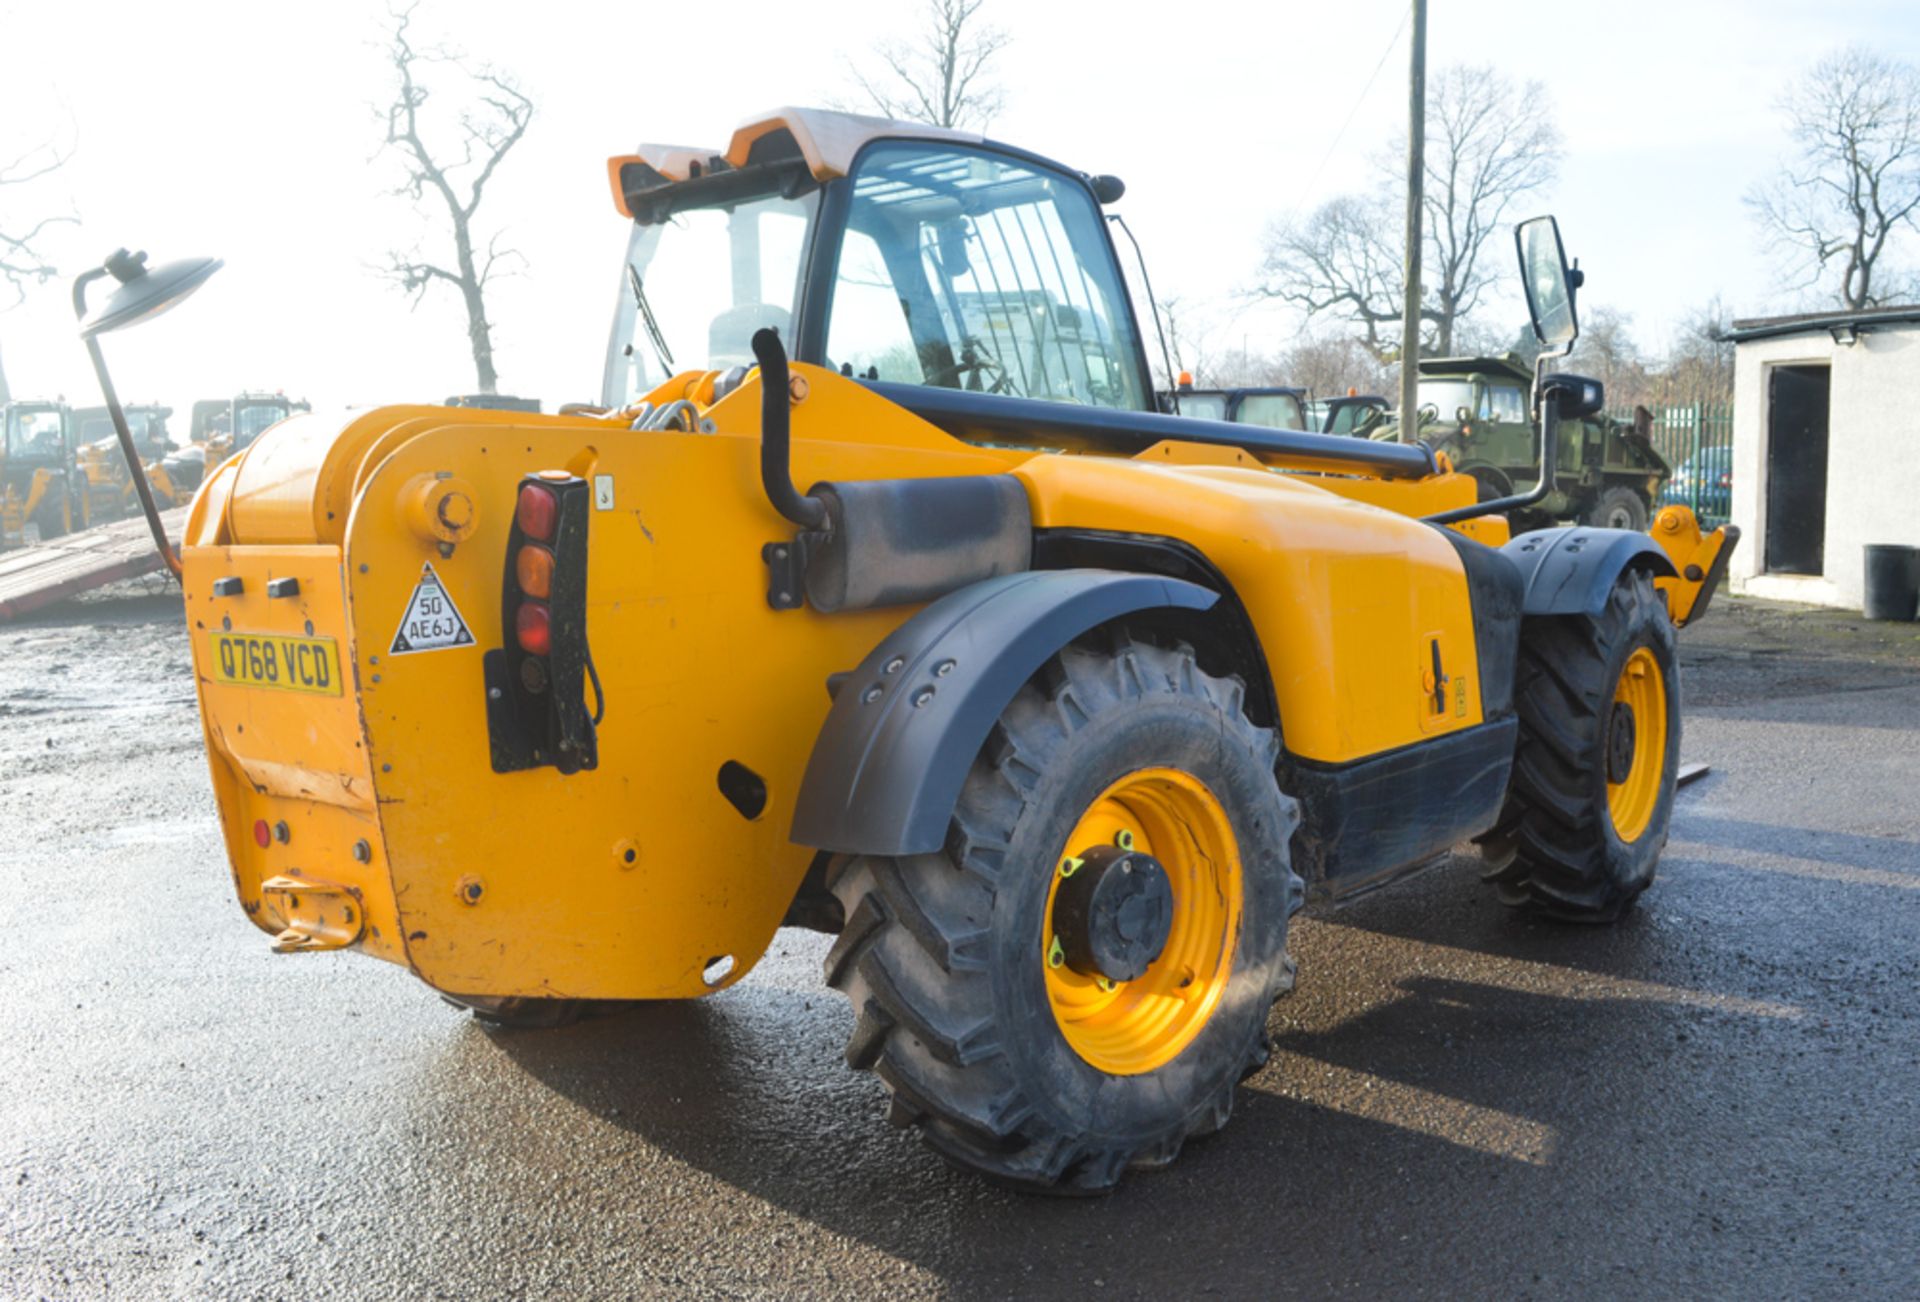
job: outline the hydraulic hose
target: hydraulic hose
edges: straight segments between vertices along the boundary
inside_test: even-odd
[[[789,373],[788,360],[776,329],[763,327],[752,335],[751,347],[760,368],[762,389],[761,476],[764,490],[772,506],[790,521],[804,529],[821,529],[827,522],[826,506],[820,499],[798,493],[793,485],[790,467],[790,442]]]

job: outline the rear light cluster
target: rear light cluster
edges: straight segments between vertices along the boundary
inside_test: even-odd
[[[553,548],[559,516],[559,496],[550,482],[523,482],[518,499],[514,521],[522,538],[513,557],[514,582],[522,599],[514,613],[513,632],[520,649],[528,655],[545,658],[551,654],[552,632],[551,596],[555,559]]]
[[[518,488],[504,572],[502,620],[505,647],[485,657],[493,767],[502,772],[551,765],[567,773],[597,765],[595,728],[602,708],[586,637],[587,538],[591,499],[587,481],[564,471],[544,471],[523,479]],[[584,685],[591,678],[594,686],[594,711],[587,712]]]

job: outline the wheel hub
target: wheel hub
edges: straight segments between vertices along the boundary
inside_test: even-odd
[[[1166,869],[1150,855],[1111,845],[1099,845],[1082,852],[1077,866],[1061,880],[1054,903],[1053,924],[1066,966],[1083,976],[1121,982],[1138,980],[1163,951],[1172,930],[1174,894]]]
[[[1612,784],[1624,783],[1632,770],[1636,747],[1636,721],[1632,705],[1625,700],[1616,700],[1613,704],[1609,719],[1607,749],[1608,782]]]

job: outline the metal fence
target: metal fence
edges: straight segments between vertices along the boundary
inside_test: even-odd
[[[1652,444],[1673,470],[1672,476],[1663,486],[1657,505],[1680,503],[1691,507],[1705,528],[1726,523],[1730,514],[1733,422],[1733,411],[1731,403],[1694,403],[1651,407],[1654,417],[1651,434]],[[1635,416],[1631,408],[1611,413],[1615,418],[1630,424]]]

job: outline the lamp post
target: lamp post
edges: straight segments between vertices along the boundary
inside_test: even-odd
[[[167,263],[148,269],[145,254],[119,249],[98,266],[75,278],[72,294],[75,313],[119,441],[156,545],[169,571],[179,578],[182,566],[167,536],[122,405],[113,386],[97,336],[156,317],[184,300],[225,264],[218,258],[196,258]],[[87,289],[94,281],[111,275],[119,284],[97,309],[87,311]]]

